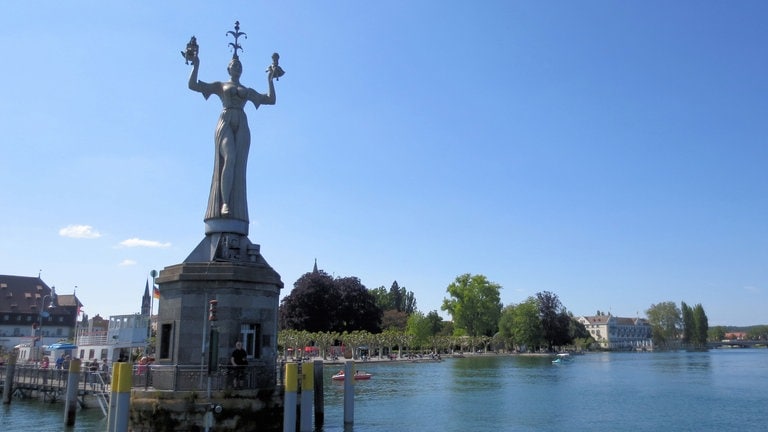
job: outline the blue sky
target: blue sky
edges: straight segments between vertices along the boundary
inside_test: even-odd
[[[768,79],[768,3],[761,1],[515,2],[392,1],[382,2],[335,1],[129,2],[7,2],[0,13],[1,78],[6,90],[0,108],[1,154],[0,273],[33,276],[42,270],[42,279],[64,294],[76,292],[89,316],[136,313],[150,271],[182,262],[204,236],[203,220],[213,164],[213,132],[221,103],[186,89],[190,69],[179,54],[192,34],[199,39],[202,81],[224,80],[231,53],[226,34],[238,19],[248,39],[242,39],[243,83],[264,93],[271,52],[279,52],[286,75],[276,83],[277,105],[247,109],[252,133],[248,177],[250,238],[285,281],[284,296],[315,261],[332,276],[357,276],[369,289],[397,282],[415,294],[420,311],[439,310],[448,285],[461,273],[483,274],[500,285],[503,304],[517,303],[540,291],[552,291],[576,316],[608,311],[621,316],[642,316],[651,304],[667,301],[703,304],[711,325],[768,324]]]

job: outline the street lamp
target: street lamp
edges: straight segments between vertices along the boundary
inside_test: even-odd
[[[154,301],[156,287],[155,283],[155,279],[159,273],[153,269],[150,273],[153,282],[152,287],[152,291],[150,294],[150,308],[148,320],[147,337],[147,343],[145,348],[145,352],[148,356],[150,353],[150,342],[151,338],[153,305]]]
[[[43,343],[44,334],[43,333],[43,318],[51,316],[45,309],[45,301],[47,297],[50,300],[49,309],[52,309],[56,307],[57,300],[57,296],[55,292],[55,285],[51,289],[51,294],[47,294],[41,298],[41,307],[39,311],[39,326],[38,326],[40,334],[40,348],[42,348],[44,344]]]

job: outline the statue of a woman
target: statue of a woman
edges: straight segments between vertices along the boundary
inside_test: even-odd
[[[206,222],[213,219],[228,218],[244,221],[246,228],[249,221],[246,188],[246,175],[247,161],[250,143],[250,132],[244,108],[249,100],[257,109],[261,105],[274,105],[276,101],[273,79],[277,77],[274,68],[268,68],[268,93],[264,95],[239,83],[243,68],[236,51],[227,69],[230,76],[230,81],[209,83],[198,80],[199,60],[196,48],[190,57],[193,68],[189,78],[189,89],[202,93],[207,100],[211,94],[217,95],[221,100],[223,107],[215,132],[215,147],[214,168],[210,194],[205,218]]]

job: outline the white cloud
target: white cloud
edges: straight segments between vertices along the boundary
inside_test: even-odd
[[[171,246],[169,242],[163,243],[157,241],[149,240],[145,240],[137,238],[132,238],[122,241],[119,246],[126,247],[138,247],[161,248],[167,248]]]
[[[75,238],[80,238],[93,239],[101,237],[101,235],[98,231],[94,230],[92,226],[88,225],[70,225],[59,230],[59,235],[64,237]]]
[[[762,291],[759,287],[753,286],[745,286],[744,289],[745,290],[752,293],[761,293]]]
[[[129,266],[133,266],[137,264],[136,260],[126,259],[119,263],[119,266],[124,267]]]

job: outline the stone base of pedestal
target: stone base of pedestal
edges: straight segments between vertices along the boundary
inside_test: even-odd
[[[282,389],[254,391],[246,390],[227,392],[213,392],[209,400],[205,392],[198,392],[143,390],[132,390],[129,429],[134,432],[158,432],[199,431],[206,430],[243,432],[256,431],[283,431],[283,396]]]

